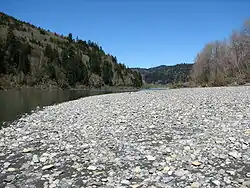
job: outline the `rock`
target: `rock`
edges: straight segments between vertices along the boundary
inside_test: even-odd
[[[122,180],[121,183],[123,185],[130,185],[131,184],[129,180]]]
[[[250,181],[244,181],[242,184],[243,186],[250,187]]]
[[[231,142],[235,142],[236,140],[237,139],[233,137],[229,137],[229,139]]]
[[[200,166],[202,163],[198,161],[194,161],[193,163],[192,161],[192,165],[195,166]]]
[[[158,167],[159,165],[159,163],[157,162],[153,162],[152,166],[154,167]]]
[[[154,174],[156,172],[156,168],[152,168],[148,171],[150,174]]]
[[[88,182],[88,180],[82,180],[83,185],[86,185]]]
[[[8,168],[11,164],[12,163],[6,162],[3,164],[3,168]]]
[[[220,154],[219,157],[221,159],[226,159],[227,157],[228,156],[224,154]]]
[[[217,186],[220,186],[221,183],[219,183],[221,182],[217,180],[213,180],[212,183]]]
[[[167,166],[163,168],[162,172],[164,173],[168,173],[168,172],[170,169],[171,168]]]
[[[150,155],[148,155],[146,156],[147,160],[152,161],[156,160],[154,159],[156,158]]]
[[[134,170],[135,173],[140,173],[141,171],[140,166],[136,166]]]
[[[200,188],[200,186],[201,186],[199,182],[194,182],[191,184],[191,188]]]
[[[248,145],[246,144],[242,144],[242,149],[244,150],[248,149]]]
[[[96,166],[90,165],[90,167],[89,165],[87,169],[93,171],[94,171],[98,168]]]
[[[184,146],[184,150],[186,151],[190,151],[191,149],[191,147],[189,146]]]
[[[81,148],[84,150],[87,149],[91,148],[90,147],[90,145],[88,144],[82,144]]]
[[[26,163],[24,163],[21,167],[21,169],[28,169],[30,166],[30,164]]]
[[[242,158],[241,157],[241,153],[240,153],[235,150],[228,153],[228,154],[236,159]]]
[[[160,180],[165,184],[166,184],[170,182],[175,178],[173,177],[164,177]]]
[[[244,181],[244,179],[238,179],[237,181],[242,184]]]
[[[225,170],[223,169],[221,169],[217,172],[222,175],[225,174]]]
[[[168,175],[171,176],[173,173],[173,171],[168,171]]]
[[[180,169],[176,171],[175,172],[174,174],[179,177],[183,176],[189,173],[189,171],[181,169]]]
[[[172,152],[171,148],[167,147],[164,149],[165,154],[166,153],[171,153]]]
[[[130,186],[132,187],[130,188],[139,188],[143,186],[140,184],[135,184]]]
[[[8,175],[4,181],[7,182],[11,182],[15,179],[15,175]]]
[[[45,163],[47,159],[46,157],[40,157],[39,161],[43,163]]]
[[[108,182],[108,179],[106,178],[102,178],[101,181],[104,182]]]
[[[14,172],[18,169],[14,168],[8,168],[7,171],[10,172]]]
[[[8,184],[4,187],[7,188],[16,188],[16,186],[12,184]]]
[[[32,161],[35,163],[39,163],[39,160],[37,155],[33,155]]]
[[[53,174],[54,177],[56,177],[64,173],[62,172],[64,171],[55,171]]]
[[[89,97],[46,107],[40,111],[27,115],[9,126],[0,130],[0,188],[8,185],[5,180],[8,175],[15,175],[15,180],[10,176],[8,181],[17,186],[42,187],[45,181],[45,188],[59,187],[63,188],[72,187],[85,187],[92,188],[103,187],[132,188],[145,187],[154,188],[173,187],[198,188],[221,187],[229,188],[246,186],[249,179],[249,136],[243,133],[249,124],[248,112],[250,96],[249,97],[250,87],[238,88],[225,87],[221,88],[190,88],[164,91],[140,91],[129,94],[125,93]],[[127,123],[119,124],[118,119],[125,119]],[[15,172],[6,171],[11,167],[17,168]],[[149,125],[154,125],[154,129],[149,129]],[[32,152],[33,149],[27,149],[33,147],[36,151]],[[153,110],[156,114],[150,115]],[[65,173],[60,175],[59,170]]]
[[[54,165],[52,164],[48,165],[46,165],[42,167],[42,170],[51,170],[53,167],[54,169]]]
[[[231,181],[229,177],[224,177],[223,180],[226,184],[231,184]]]
[[[24,148],[23,151],[23,153],[29,153],[35,151],[35,149],[33,148]]]

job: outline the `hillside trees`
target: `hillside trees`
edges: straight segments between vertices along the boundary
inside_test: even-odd
[[[102,75],[104,83],[107,85],[111,85],[113,84],[112,81],[113,77],[113,73],[112,64],[110,62],[106,61],[105,60],[102,68],[103,75]]]
[[[92,41],[84,41],[78,38],[75,41],[71,32],[68,36],[63,36],[35,26],[25,22],[20,21],[3,13],[0,13],[1,17],[0,38],[0,84],[2,88],[4,87],[8,88],[25,85],[36,86],[71,87],[79,86],[100,87],[104,85],[122,85],[119,79],[122,79],[124,86],[130,86],[133,78],[135,83],[141,81],[136,81],[133,71],[129,72],[129,69],[122,64],[119,64],[116,57],[105,53],[101,46],[97,43]],[[137,85],[143,84],[142,83],[138,83]]]
[[[218,41],[207,44],[197,56],[195,61],[191,75],[193,81],[200,85],[217,86],[225,85],[233,83],[242,84],[250,81],[250,26],[245,24],[240,31],[236,31],[232,33],[228,40],[222,41]]]
[[[15,74],[13,75],[23,72],[21,73],[28,74],[30,71],[30,63],[29,56],[31,52],[31,46],[28,44],[20,42],[16,37],[13,32],[11,27],[9,27],[6,41],[0,41],[0,69],[0,73],[7,74]]]

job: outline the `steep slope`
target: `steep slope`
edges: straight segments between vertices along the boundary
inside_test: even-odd
[[[0,13],[0,88],[10,88],[24,85],[35,86],[40,85],[45,86],[66,87],[74,87],[78,85],[92,87],[100,87],[105,85],[114,86],[127,86],[140,87],[142,83],[141,75],[137,72],[127,68],[124,64],[118,63],[117,58],[104,52],[101,46],[94,42],[90,41],[84,41],[78,39],[74,40],[71,33],[66,37],[37,27],[33,25],[16,19],[3,13]]]
[[[188,75],[189,75],[193,65],[191,64],[176,64],[178,65],[170,66],[163,65],[151,68],[146,69],[140,68],[134,68],[133,70],[140,72],[144,81],[149,84],[171,84],[181,82],[187,82],[188,80]]]

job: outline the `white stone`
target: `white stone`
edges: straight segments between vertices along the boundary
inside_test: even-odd
[[[241,158],[241,153],[240,153],[235,150],[228,153],[228,154],[233,157],[237,159],[240,158]]]
[[[221,183],[219,183],[221,182],[217,180],[213,180],[212,183],[217,186],[220,186]]]
[[[39,163],[39,159],[37,155],[33,155],[32,161],[35,163]]]
[[[87,169],[93,171],[94,171],[98,168],[96,166],[90,165],[90,167],[89,165]]]
[[[148,155],[146,156],[147,160],[152,161],[156,160],[154,159],[156,158],[150,155]]]
[[[121,183],[123,185],[130,185],[130,181],[126,180],[122,180]]]

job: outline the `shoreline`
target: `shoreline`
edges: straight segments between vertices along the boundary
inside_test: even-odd
[[[0,165],[2,169],[0,173],[0,187],[15,185],[19,187],[27,186],[40,187],[46,186],[57,187],[83,186],[88,187],[148,187],[152,186],[159,187],[197,187],[226,186],[239,187],[243,185],[249,185],[250,177],[249,171],[250,151],[249,143],[250,129],[250,113],[249,109],[250,99],[250,86],[242,87],[202,88],[189,88],[170,90],[144,90],[136,92],[115,93],[106,95],[97,95],[46,107],[41,110],[22,118],[14,124],[0,130]]]

